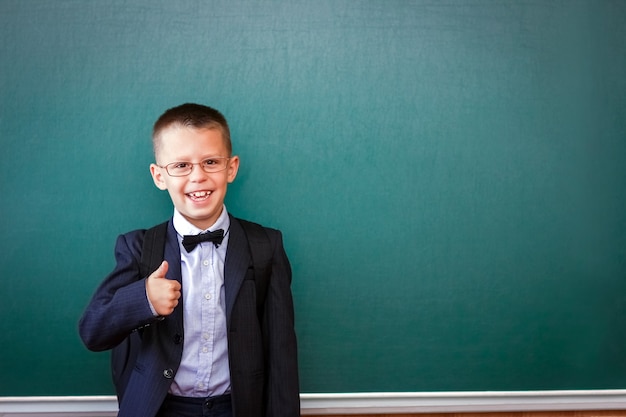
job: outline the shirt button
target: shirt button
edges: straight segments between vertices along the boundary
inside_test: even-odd
[[[208,300],[210,300],[212,297],[210,293],[206,293],[205,295],[205,299]]]
[[[203,347],[202,351],[203,353],[207,353],[208,352],[208,348],[207,347]]]
[[[204,266],[209,266],[209,262],[208,260],[204,260],[203,263]]]
[[[202,335],[203,339],[205,340],[209,340],[210,336],[208,332],[204,332]]]

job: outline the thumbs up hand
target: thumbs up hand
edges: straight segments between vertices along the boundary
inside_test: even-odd
[[[168,265],[167,261],[163,261],[159,267],[146,279],[146,292],[149,300],[157,313],[162,316],[170,315],[178,304],[181,294],[181,286],[179,282],[175,280],[170,280],[165,277],[168,270]]]

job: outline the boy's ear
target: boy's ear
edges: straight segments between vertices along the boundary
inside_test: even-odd
[[[166,190],[167,188],[166,184],[163,178],[162,168],[161,168],[155,164],[151,164],[150,167],[150,172],[154,182],[157,188],[161,190]]]
[[[238,171],[240,161],[238,156],[232,156],[229,162],[228,171],[228,183],[232,183],[234,181]]]

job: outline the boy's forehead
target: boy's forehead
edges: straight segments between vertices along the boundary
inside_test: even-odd
[[[200,135],[205,132],[213,134],[218,133],[221,140],[220,145],[228,152],[228,148],[224,137],[223,130],[218,126],[198,127],[186,126],[179,124],[173,124],[161,130],[158,135],[155,136],[154,151],[157,156],[165,148],[170,152],[176,150],[181,143],[188,142],[192,143],[198,140]]]

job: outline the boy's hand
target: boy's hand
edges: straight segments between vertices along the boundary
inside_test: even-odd
[[[178,301],[181,296],[181,286],[179,282],[175,280],[170,280],[165,277],[168,270],[168,265],[167,261],[163,261],[161,265],[146,279],[146,292],[149,300],[157,313],[162,316],[170,315],[178,304]]]

